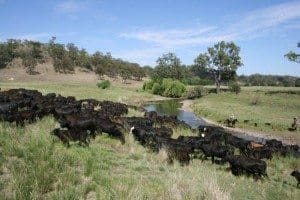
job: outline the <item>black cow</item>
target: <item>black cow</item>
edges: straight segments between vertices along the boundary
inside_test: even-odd
[[[295,178],[297,181],[297,188],[299,186],[300,182],[300,172],[296,170],[294,170],[290,175],[295,177]]]
[[[225,159],[230,163],[231,170],[233,175],[240,175],[244,172],[248,173],[246,174],[251,174],[254,176],[259,176],[259,177],[263,176],[267,176],[266,170],[267,166],[265,161],[257,159],[244,156],[240,155],[227,155]]]

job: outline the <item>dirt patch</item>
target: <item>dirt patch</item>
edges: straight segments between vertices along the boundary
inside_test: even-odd
[[[76,67],[74,73],[70,74],[64,74],[55,72],[52,64],[50,61],[42,64],[37,64],[35,71],[39,73],[34,75],[29,75],[26,70],[22,64],[22,59],[15,59],[5,68],[0,70],[0,81],[3,82],[43,82],[74,82],[95,83],[101,81],[100,77],[96,73],[92,71],[88,71],[88,70]],[[120,77],[112,78],[105,76],[101,78],[107,80],[108,80],[114,84],[114,85],[128,88],[142,88],[143,81],[128,80],[127,79],[125,83]]]
[[[29,75],[26,71],[21,62],[21,60],[15,59],[9,66],[5,68],[0,70],[0,81],[4,81],[4,82],[8,81],[13,82],[20,82],[43,81],[61,81],[59,80],[68,81],[95,81],[99,80],[99,77],[93,72],[86,72],[80,69],[81,68],[76,68],[74,74],[63,74],[55,72],[54,67],[53,69],[52,63],[48,62],[47,63],[39,64],[36,67],[36,72],[38,72],[38,74],[34,75]]]

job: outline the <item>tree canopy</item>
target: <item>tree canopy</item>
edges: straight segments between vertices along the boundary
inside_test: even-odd
[[[173,53],[166,53],[168,54],[164,54],[156,60],[157,65],[153,71],[152,74],[152,78],[155,79],[159,79],[168,78],[175,79],[179,80],[183,78],[184,74],[183,67],[182,67],[180,59]]]
[[[297,63],[300,63],[300,54],[298,54],[292,51],[290,51],[286,54],[285,53],[285,57],[289,60]],[[300,46],[300,41],[297,45],[298,49]]]
[[[220,90],[220,87],[222,78],[225,74],[229,74],[235,72],[238,68],[239,67],[243,65],[242,60],[241,62],[241,57],[239,56],[240,48],[232,42],[228,42],[222,41],[212,46],[214,47],[209,47],[205,53],[201,53],[194,61],[196,67],[206,69],[213,76],[217,89],[217,94]]]

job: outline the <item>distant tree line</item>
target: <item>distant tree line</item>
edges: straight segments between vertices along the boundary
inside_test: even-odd
[[[104,75],[114,78],[121,77],[125,81],[129,79],[140,80],[152,71],[152,67],[146,66],[145,68],[136,63],[132,63],[121,59],[113,58],[110,53],[103,53],[98,51],[93,54],[89,54],[85,49],[79,49],[75,44],[71,43],[66,44],[57,43],[55,37],[52,37],[48,43],[42,43],[37,41],[23,40],[10,39],[4,42],[0,42],[0,69],[5,67],[16,58],[21,58],[24,66],[29,74],[36,74],[35,68],[39,63],[43,63],[47,61],[52,61],[55,71],[62,73],[73,73],[76,66],[86,70],[95,72],[101,77]]]
[[[238,76],[238,80],[242,85],[247,86],[274,86],[293,87],[300,87],[300,78],[298,77],[290,76],[270,75],[253,74],[253,75],[246,76],[244,75]]]
[[[243,75],[237,76],[236,71],[242,64],[239,54],[240,48],[232,42],[219,42],[213,46],[208,48],[206,52],[200,54],[194,59],[194,63],[190,65],[184,65],[174,53],[167,53],[158,58],[155,67],[147,66],[142,67],[138,64],[115,58],[109,53],[105,53],[98,51],[90,55],[85,49],[80,49],[74,43],[63,44],[56,42],[56,38],[52,37],[47,43],[43,43],[36,41],[10,39],[0,43],[0,69],[4,68],[16,58],[21,58],[24,66],[29,74],[33,74],[37,73],[35,68],[39,63],[52,62],[55,71],[62,73],[73,73],[76,67],[89,71],[93,71],[101,77],[106,75],[112,78],[121,77],[124,82],[129,79],[140,80],[144,77],[149,76],[156,85],[155,91],[158,91],[158,85],[162,85],[163,79],[173,80],[177,80],[186,85],[216,85],[218,89],[222,85],[228,85],[233,82],[237,82],[245,86],[299,86],[300,82],[299,77],[255,74],[248,76]]]

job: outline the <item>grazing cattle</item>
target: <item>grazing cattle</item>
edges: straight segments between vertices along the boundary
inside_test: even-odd
[[[225,159],[230,163],[231,170],[233,175],[240,175],[243,173],[251,174],[254,176],[259,176],[259,177],[263,176],[267,176],[266,169],[267,167],[266,162],[258,159],[246,157],[241,155],[227,155]]]
[[[192,147],[181,141],[180,140],[167,137],[162,137],[159,133],[155,132],[155,129],[151,131],[148,131],[139,127],[133,127],[132,126],[131,131],[135,139],[135,140],[139,141],[140,144],[151,149],[155,152],[159,152],[159,150],[164,149],[166,150],[168,157],[169,163],[173,163],[174,159],[178,160],[182,165],[187,164],[190,162],[190,157],[191,155],[194,151],[193,147]]]
[[[210,157],[211,157],[213,164],[215,161],[215,157],[220,158],[223,160],[224,160],[227,155],[233,155],[233,149],[227,146],[218,145],[208,144],[204,144],[200,147],[204,154],[205,158]]]
[[[267,146],[274,149],[275,151],[279,151],[281,150],[283,146],[282,142],[275,139],[270,139],[272,140],[267,140],[266,142],[266,146]]]
[[[178,116],[169,116],[163,115],[165,116],[160,116],[154,111],[148,111],[150,112],[145,112],[144,117],[151,119],[155,122],[162,125],[163,124],[167,124],[173,126],[181,126],[187,128],[191,128],[190,126],[183,121],[178,120],[177,117]]]
[[[186,144],[191,147],[195,150],[200,150],[202,144],[210,144],[211,141],[203,137],[199,136],[180,136],[176,139],[179,141]]]
[[[228,145],[228,144],[233,146],[234,147],[238,148],[242,154],[247,155],[247,150],[250,142],[237,137],[229,134],[226,134],[225,137],[225,144]]]
[[[124,125],[125,122],[125,124],[128,128],[131,127],[152,127],[154,125],[154,121],[152,119],[140,117],[124,117],[126,118],[122,118],[121,120]]]
[[[254,142],[250,142],[249,144],[249,148],[252,149],[259,149],[265,146],[259,143]]]
[[[155,118],[153,119],[157,118],[158,115],[157,112],[153,111],[148,111],[150,112],[145,112],[144,117],[149,118]]]
[[[174,159],[178,160],[179,161],[181,165],[185,165],[189,164],[191,158],[191,154],[195,153],[193,147],[190,146],[176,139],[157,136],[156,139],[157,142],[159,146],[159,149],[164,149],[166,150],[168,155],[169,163],[172,164]]]
[[[68,146],[69,146],[70,139],[72,141],[78,141],[81,143],[79,144],[84,144],[86,147],[88,144],[88,140],[87,142],[88,137],[87,137],[88,135],[86,130],[82,130],[78,129],[76,130],[74,129],[62,130],[58,128],[52,131],[53,134],[59,138],[62,142]]]
[[[67,130],[56,130],[52,132],[65,142],[67,137],[70,140],[77,140],[86,143],[89,136],[95,137],[95,132],[106,132],[111,136],[120,139],[123,144],[125,142],[125,138],[118,124],[114,123],[111,119],[117,116],[119,116],[128,112],[127,106],[124,104],[107,101],[100,102],[96,100],[90,99],[78,101],[73,96],[65,97],[51,93],[43,96],[41,93],[36,90],[28,90],[20,88],[22,89],[14,89],[6,91],[0,93],[0,120],[11,122],[16,122],[17,125],[23,126],[25,122],[32,123],[38,118],[41,118],[47,115],[52,114],[59,122],[62,128],[67,128]],[[100,110],[95,110],[95,106],[97,106],[99,105]],[[87,105],[81,105],[85,103]]]
[[[296,170],[294,170],[290,175],[294,177],[295,177],[295,178],[297,181],[297,187],[299,187],[300,181],[300,172]]]
[[[268,159],[272,159],[274,151],[274,150],[268,147],[260,147],[262,148],[248,149],[246,154],[248,155],[246,156],[252,157],[258,159],[264,159],[264,158]]]

